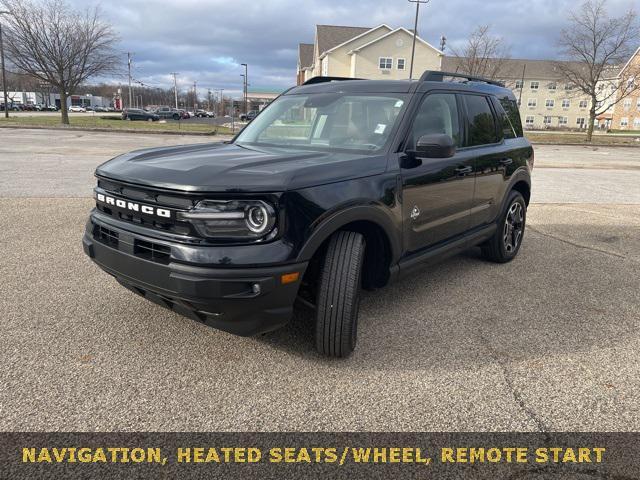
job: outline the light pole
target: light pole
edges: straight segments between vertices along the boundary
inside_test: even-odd
[[[241,77],[243,77],[243,105],[242,109],[245,114],[247,113],[246,110],[246,93],[245,95],[246,87],[246,78],[245,74],[241,74]]]
[[[5,59],[4,54],[4,48],[2,32],[2,24],[0,21],[0,59],[2,78],[2,83],[4,104],[4,108],[5,118],[9,118],[8,109],[8,97],[6,81]],[[9,11],[0,11],[0,15],[5,14],[9,14]]]
[[[173,76],[174,84],[174,92],[175,104],[175,108],[178,109],[178,102],[177,83],[177,77],[178,73],[176,72],[172,72],[171,75]]]
[[[416,40],[417,36],[417,29],[419,14],[419,9],[421,4],[425,4],[429,3],[429,0],[407,0],[411,3],[416,3],[415,25],[414,23],[413,41],[411,58],[410,69],[410,73],[409,78],[412,79],[413,73],[414,61]]]
[[[247,98],[248,96],[248,64],[244,63],[240,65],[245,67],[244,82],[243,96],[244,108],[244,113],[247,114],[248,112]]]

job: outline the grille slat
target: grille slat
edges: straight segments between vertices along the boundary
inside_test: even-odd
[[[99,225],[95,225],[93,234],[95,239],[106,245],[108,245],[114,248],[118,248],[119,242],[119,233]]]
[[[167,246],[137,239],[134,242],[134,253],[135,255],[145,259],[160,263],[168,264],[170,260],[171,249]]]

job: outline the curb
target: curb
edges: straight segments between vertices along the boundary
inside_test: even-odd
[[[611,147],[618,148],[640,148],[640,143],[634,144],[607,144],[585,143],[561,143],[541,142],[529,141],[533,145],[558,146],[575,146],[590,147],[607,148]]]
[[[232,138],[234,135],[226,134],[217,134],[213,132],[198,132],[166,131],[149,130],[139,129],[122,129],[92,128],[52,126],[31,126],[9,125],[0,125],[0,128],[10,129],[31,130],[52,130],[75,131],[85,131],[111,133],[125,133],[144,134],[177,135],[207,136],[225,138]]]

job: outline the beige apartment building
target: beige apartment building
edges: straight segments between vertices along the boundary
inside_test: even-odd
[[[345,77],[375,79],[409,79],[409,64],[411,60],[412,32],[402,27],[394,29],[384,24],[373,28],[317,25],[314,44],[299,44],[297,79],[298,85],[316,76]],[[521,114],[523,126],[527,129],[587,129],[591,100],[570,84],[563,81],[555,60],[504,59],[500,71],[500,77],[521,102]],[[640,94],[625,99],[614,106],[614,97],[609,100],[604,112],[597,117],[595,128],[640,129]],[[448,56],[417,36],[413,78],[417,78],[426,70],[438,70],[456,72],[462,70],[461,59]],[[618,69],[613,69],[610,78],[601,83],[599,90],[615,89],[622,72]],[[623,69],[640,71],[640,48]]]
[[[349,77],[373,79],[405,79],[409,77],[413,33],[405,28],[392,28],[385,24],[375,27],[352,27],[325,25],[316,25],[315,44],[299,44],[298,72],[297,79],[299,84],[317,76]],[[414,78],[425,70],[441,70],[443,53],[418,36],[416,40],[414,71]]]

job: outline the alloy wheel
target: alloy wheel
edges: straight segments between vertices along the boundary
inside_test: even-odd
[[[510,207],[507,213],[505,220],[503,232],[503,239],[505,251],[509,254],[511,254],[516,251],[521,240],[524,229],[524,211],[521,203],[516,201]]]

